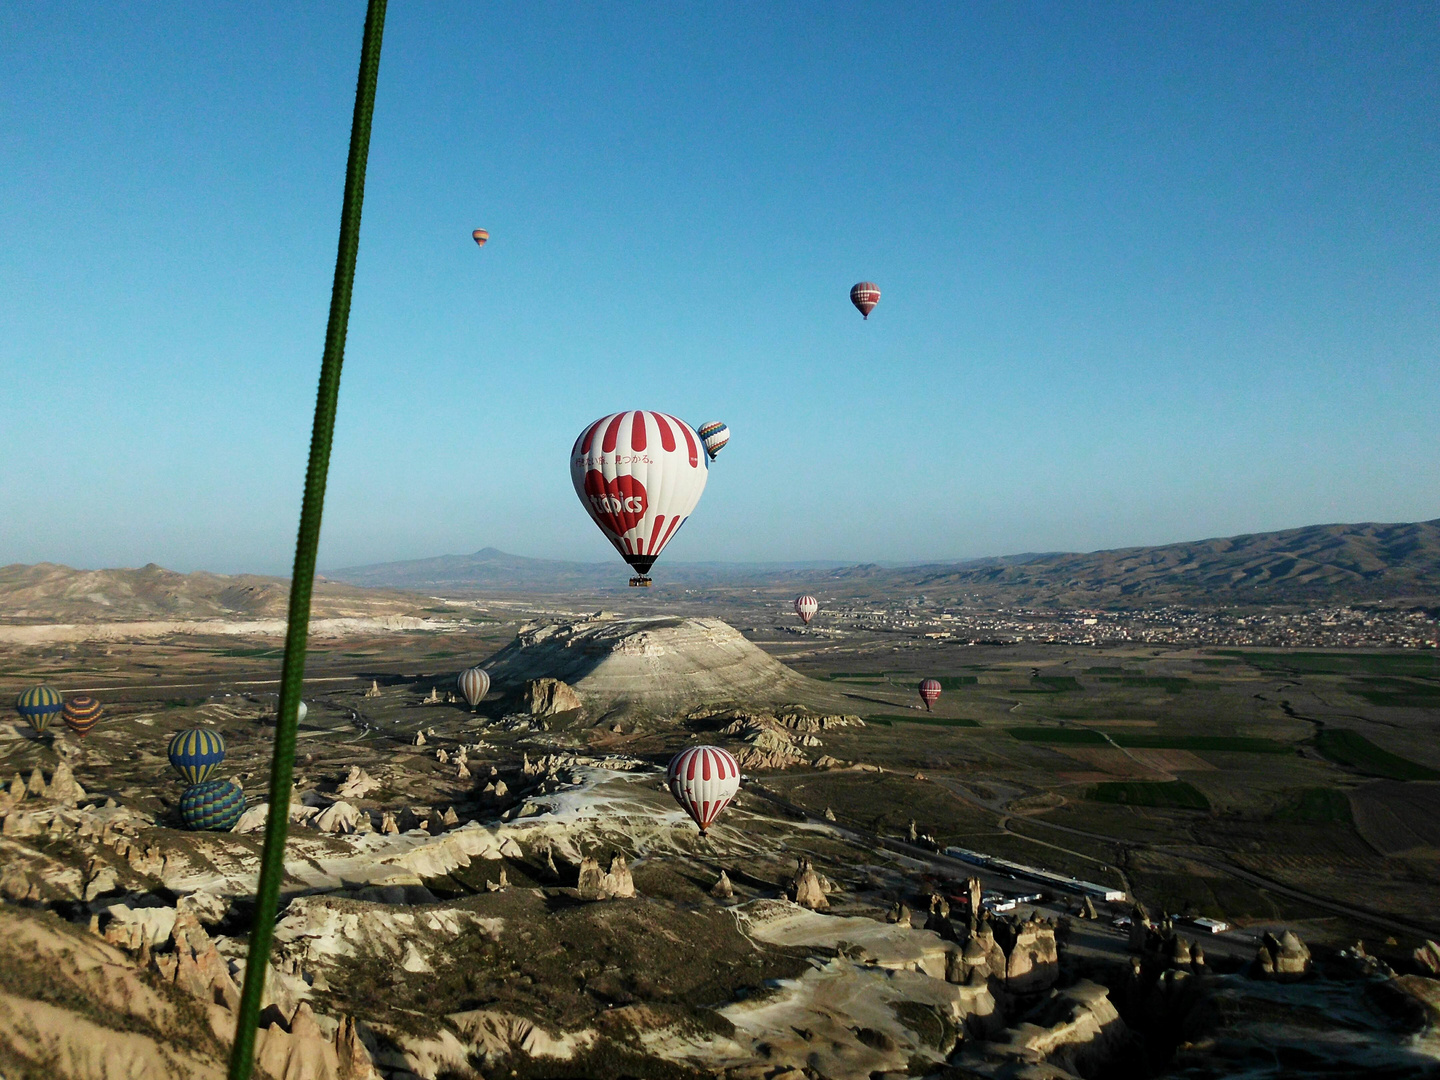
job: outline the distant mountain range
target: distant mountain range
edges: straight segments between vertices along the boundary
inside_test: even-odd
[[[1084,553],[1046,553],[908,566],[826,563],[660,563],[656,582],[702,593],[712,590],[811,591],[826,597],[881,600],[921,595],[938,602],[973,601],[1006,606],[1135,606],[1161,604],[1334,604],[1386,600],[1440,604],[1440,519],[1420,523],[1329,525],[1175,544]],[[0,621],[59,622],[282,617],[286,610],[290,582],[280,577],[174,572],[152,564],[136,569],[83,570],[45,563],[0,567]],[[475,553],[336,570],[316,580],[313,613],[318,617],[421,614],[425,594],[546,593],[624,594],[627,572],[620,562],[587,563],[527,558],[487,548]]]
[[[687,587],[822,588],[833,595],[859,598],[922,592],[937,599],[968,598],[999,603],[1077,606],[1136,603],[1336,603],[1405,598],[1428,601],[1440,596],[1440,521],[1418,523],[1327,525],[1150,547],[1135,547],[1087,553],[1046,553],[908,566],[809,564],[661,563],[656,573],[665,583]],[[475,553],[336,570],[326,576],[347,584],[421,591],[608,591],[622,585],[619,564],[597,564],[526,558],[487,548]]]
[[[617,558],[599,564],[523,557],[488,547],[469,555],[451,555],[327,571],[327,578],[347,584],[428,592],[451,590],[549,592],[626,590],[630,570]],[[850,565],[842,562],[774,563],[675,562],[663,564],[662,577],[667,584],[698,586],[770,584],[802,574],[842,572]]]

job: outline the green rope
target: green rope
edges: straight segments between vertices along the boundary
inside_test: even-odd
[[[387,0],[369,0],[365,25],[346,176],[338,251],[289,600],[288,625],[269,790],[269,811],[246,970],[228,1076],[230,1080],[251,1080],[255,1039],[283,872],[297,728],[297,708],[302,694],[312,590],[358,247],[366,168]]]

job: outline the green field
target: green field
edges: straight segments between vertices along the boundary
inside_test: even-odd
[[[1087,790],[1084,797],[1094,801],[1127,805],[1166,808],[1190,809],[1208,811],[1211,807],[1205,796],[1191,785],[1183,781],[1163,782],[1135,782],[1114,781],[1097,784]]]
[[[1122,686],[1144,688],[1160,688],[1169,693],[1179,693],[1186,689],[1191,683],[1190,679],[1184,677],[1162,676],[1101,676],[1100,681],[1110,683],[1118,683]]]
[[[1013,727],[1006,730],[1014,737],[1024,742],[1058,745],[1113,745],[1124,748],[1151,749],[1173,749],[1197,751],[1285,754],[1294,750],[1291,745],[1281,741],[1254,737],[1224,736],[1173,736],[1117,732],[1108,739],[1101,733],[1090,729],[1079,728]]]
[[[891,714],[882,714],[863,718],[867,724],[879,724],[890,727],[895,723],[906,723],[945,727],[976,728],[980,726],[976,720],[964,718],[948,718],[922,714],[911,715]]]
[[[1025,742],[1060,745],[1107,745],[1106,739],[1099,733],[1088,729],[1078,728],[1012,727],[1006,729],[1012,737]]]
[[[1118,666],[1097,666],[1085,668],[1083,673],[1087,675],[1113,675],[1118,676],[1124,674],[1125,668]]]
[[[1392,677],[1374,677],[1355,682],[1346,682],[1343,687],[1345,691],[1360,697],[1373,705],[1385,707],[1440,708],[1440,684],[1416,681]]]
[[[978,682],[978,677],[973,675],[967,675],[963,676],[941,676],[937,678],[943,690],[956,690],[963,686],[976,685]]]
[[[1320,824],[1341,824],[1348,825],[1353,822],[1350,801],[1344,792],[1333,788],[1312,787],[1299,790],[1291,802],[1274,815],[1276,820]]]
[[[1396,780],[1440,780],[1440,773],[1380,748],[1356,732],[1345,729],[1325,729],[1316,736],[1315,745],[1321,754],[1335,763],[1353,768],[1369,775]]]
[[[1124,733],[1117,733],[1111,738],[1121,747],[1136,748],[1271,754],[1286,754],[1294,751],[1293,745],[1277,740],[1255,737],[1227,736],[1173,736]]]
[[[1419,653],[1340,653],[1322,652],[1288,653],[1252,652],[1240,650],[1216,650],[1220,655],[1234,657],[1262,671],[1276,671],[1309,674],[1352,674],[1407,675],[1440,677],[1440,655]]]

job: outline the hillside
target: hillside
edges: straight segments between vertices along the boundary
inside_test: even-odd
[[[992,603],[1082,606],[1115,603],[1341,603],[1400,598],[1431,601],[1440,596],[1440,521],[1418,523],[1325,525],[1164,545],[1081,553],[1030,554],[903,567],[696,563],[660,564],[656,578],[681,587],[819,588],[836,597],[874,598],[923,592],[937,598],[969,598]],[[430,591],[562,591],[623,590],[625,571],[618,563],[590,564],[526,558],[490,548],[471,554],[336,570],[331,576],[348,584]]]
[[[920,590],[938,595],[967,595],[1021,604],[1098,604],[1118,602],[1350,602],[1402,598],[1431,599],[1440,595],[1440,519],[1421,523],[1329,525],[1165,545],[1082,553],[1056,553],[882,570],[857,568],[825,576],[835,589],[869,594],[882,589]]]
[[[164,619],[261,618],[284,617],[288,605],[289,580],[259,575],[223,575],[204,572],[180,573],[151,564],[137,569],[80,570],[58,564],[44,563],[30,565],[16,564],[0,567],[0,622],[80,622]],[[416,614],[422,606],[420,598],[316,580],[312,611],[316,618]]]

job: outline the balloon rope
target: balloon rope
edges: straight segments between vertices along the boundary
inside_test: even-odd
[[[365,177],[387,0],[369,0],[364,32],[344,192],[337,259],[317,399],[289,601],[288,624],[269,791],[269,811],[243,988],[228,1073],[229,1080],[251,1080],[255,1039],[282,878],[298,720],[297,711],[302,692],[310,610],[323,505],[358,248]]]

